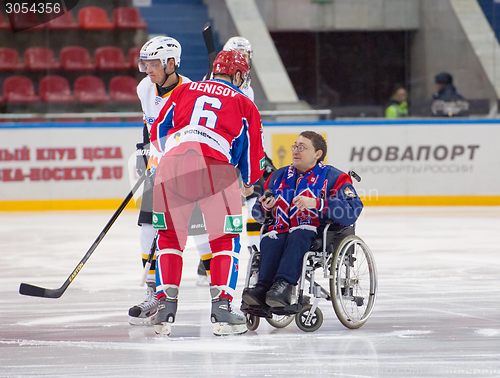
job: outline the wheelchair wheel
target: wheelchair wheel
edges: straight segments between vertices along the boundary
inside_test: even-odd
[[[322,324],[323,320],[323,315],[321,311],[318,306],[313,314],[309,313],[312,307],[311,305],[306,305],[301,311],[295,315],[295,320],[298,328],[305,332],[313,332],[320,328]],[[308,319],[310,316],[309,322],[308,324]]]
[[[293,320],[295,315],[279,315],[273,314],[273,318],[266,318],[266,321],[272,326],[276,328],[284,328],[288,326]]]
[[[377,283],[377,276],[375,262],[372,254],[370,250],[363,240],[353,234],[343,239],[338,246],[334,254],[331,264],[330,271],[333,277],[330,281],[330,289],[334,310],[341,323],[348,328],[353,329],[359,328],[366,322],[372,311],[376,299]]]
[[[260,323],[260,318],[254,315],[248,314],[246,314],[247,324],[247,326],[248,330],[253,331],[257,329]]]

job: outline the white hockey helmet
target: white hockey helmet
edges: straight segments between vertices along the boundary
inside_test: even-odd
[[[173,58],[177,69],[180,66],[181,54],[182,49],[180,43],[174,38],[163,36],[158,36],[151,39],[143,45],[140,52],[140,56],[138,65],[140,72],[146,72],[146,67],[144,61],[149,60],[154,60],[159,59],[164,68],[166,67],[168,59]]]
[[[248,64],[251,66],[251,62],[253,57],[253,51],[252,47],[250,43],[246,38],[240,36],[236,36],[231,38],[226,42],[226,43],[223,48],[224,51],[237,50],[241,52],[244,52],[248,54],[249,60]]]

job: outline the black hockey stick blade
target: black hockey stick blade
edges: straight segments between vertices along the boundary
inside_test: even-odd
[[[60,298],[80,271],[107,233],[118,217],[133,197],[134,194],[139,188],[146,178],[149,172],[142,175],[119,207],[115,212],[99,235],[85,255],[73,271],[60,288],[56,289],[48,289],[33,285],[24,283],[21,283],[19,290],[19,294],[30,296],[48,298]]]
[[[215,46],[210,22],[207,22],[204,27],[202,32],[203,36],[206,46],[209,58],[208,68],[207,69],[207,73],[205,79],[208,80],[212,77],[211,76],[213,68],[213,63],[216,57]]]
[[[65,290],[64,284],[62,288],[56,289],[48,289],[32,285],[31,284],[21,283],[19,291],[22,295],[38,297],[53,298],[57,298],[61,297]]]

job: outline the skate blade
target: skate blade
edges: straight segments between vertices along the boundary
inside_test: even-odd
[[[214,335],[218,336],[239,335],[246,333],[248,330],[247,325],[245,324],[232,325],[228,323],[220,322],[216,322],[213,327],[213,331]]]
[[[153,316],[146,318],[129,317],[129,324],[133,326],[152,326],[155,322],[156,317],[154,314]]]
[[[156,317],[157,313],[155,313],[151,316],[147,317],[129,317],[129,324],[135,326],[149,326],[153,325],[156,321]]]
[[[169,336],[171,333],[171,329],[172,323],[164,322],[158,324],[154,324],[154,329],[156,334],[160,336]]]

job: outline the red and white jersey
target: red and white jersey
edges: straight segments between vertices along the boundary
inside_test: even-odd
[[[192,82],[181,86],[174,90],[151,128],[151,145],[152,159],[160,159],[162,155],[180,155],[191,149],[196,151],[201,155],[228,162],[239,169],[244,183],[253,185],[263,174],[265,157],[263,146],[263,138],[261,118],[255,104],[236,87],[230,83],[222,80],[215,79],[206,81]]]
[[[144,77],[137,87],[137,93],[140,100],[143,111],[143,120],[149,132],[151,128],[151,126],[170,96],[173,90],[167,93],[162,96],[158,94],[156,84],[152,83],[149,77]],[[192,81],[185,76],[179,75],[179,82],[176,88],[185,83],[189,83]]]

